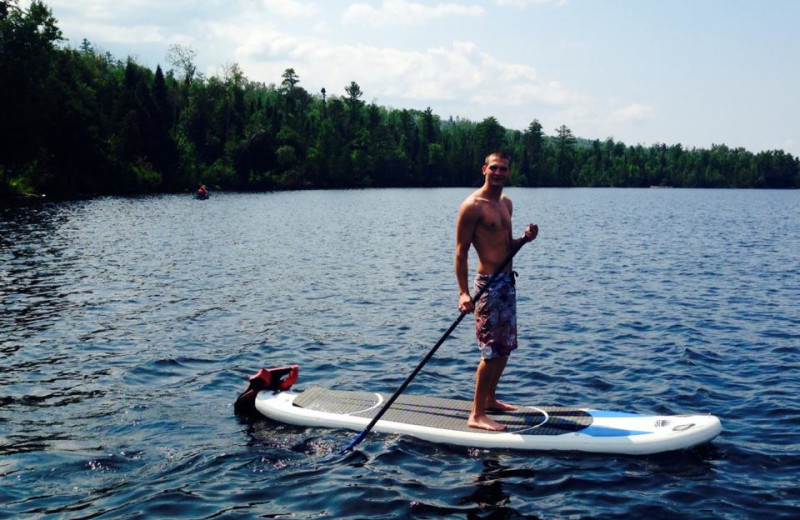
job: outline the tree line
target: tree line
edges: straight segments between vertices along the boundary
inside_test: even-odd
[[[503,128],[493,116],[478,122],[457,118],[444,120],[430,110],[392,109],[363,101],[364,94],[355,80],[336,93],[306,91],[295,69],[287,68],[276,85],[248,80],[238,64],[226,65],[220,75],[207,77],[196,71],[194,50],[173,45],[166,59],[172,67],[165,72],[159,64],[154,71],[129,58],[123,61],[98,50],[87,39],[77,48],[66,48],[56,21],[47,5],[35,0],[27,10],[19,7],[18,0],[0,1],[0,83],[6,93],[0,103],[0,199],[38,192],[52,197],[185,191],[203,183],[215,189],[242,190],[383,187],[471,186],[481,183],[478,168],[488,150],[503,149],[513,157],[513,184],[519,186],[555,186],[800,188],[800,160],[780,150],[754,152],[715,144],[711,149],[686,149],[681,144],[628,145],[610,138],[603,140],[579,139],[563,125],[550,137],[535,118],[524,131]]]

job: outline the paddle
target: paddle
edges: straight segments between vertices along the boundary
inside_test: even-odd
[[[362,441],[389,408],[406,388],[423,367],[432,357],[438,349],[468,313],[462,311],[458,317],[451,325],[443,335],[398,389],[387,401],[382,408],[374,417],[364,430],[347,446],[342,450],[342,454],[350,450]],[[510,263],[515,255],[528,240],[524,235],[519,243],[509,254],[489,280],[471,299],[474,305],[483,294],[495,281]]]

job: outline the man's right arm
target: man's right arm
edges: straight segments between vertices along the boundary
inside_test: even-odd
[[[465,202],[460,208],[457,222],[456,239],[455,268],[459,291],[459,300],[458,307],[460,312],[473,312],[474,308],[469,291],[468,274],[468,257],[477,220],[473,204],[475,203]]]

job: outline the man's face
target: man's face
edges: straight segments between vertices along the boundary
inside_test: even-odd
[[[482,167],[482,172],[491,185],[496,186],[503,186],[510,176],[510,172],[509,161],[493,155],[489,159],[488,163]]]

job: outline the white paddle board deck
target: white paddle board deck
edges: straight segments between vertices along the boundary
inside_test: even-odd
[[[374,427],[374,431],[414,436],[427,441],[479,448],[501,448],[531,450],[565,450],[600,453],[629,454],[651,454],[688,448],[709,442],[721,432],[721,422],[714,415],[690,415],[656,416],[578,408],[522,406],[516,411],[491,413],[492,418],[508,427],[503,432],[495,432],[471,428],[466,425],[471,406],[470,401],[415,395],[400,395]],[[256,409],[264,416],[283,423],[313,427],[340,428],[362,431],[382,408],[389,395],[368,392],[337,391],[320,388],[311,388],[300,393],[260,391],[255,400]]]

